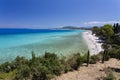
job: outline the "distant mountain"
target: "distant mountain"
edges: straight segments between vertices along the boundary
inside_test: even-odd
[[[60,29],[81,29],[79,27],[69,26],[65,26]]]
[[[91,30],[91,28],[85,27],[79,27],[69,26],[65,26],[59,29],[74,29],[87,30]]]

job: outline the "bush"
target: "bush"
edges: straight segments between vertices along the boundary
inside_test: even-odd
[[[7,72],[7,73],[11,71],[10,63],[8,62],[6,62],[0,65],[0,72]]]
[[[106,78],[105,76],[104,80],[116,80],[116,79],[115,75],[114,75],[112,70],[109,68],[108,68],[105,70],[106,74]]]
[[[15,77],[15,80],[20,79],[25,79],[29,77],[31,72],[30,68],[28,68],[30,67],[26,65],[22,65],[21,68],[18,69]]]
[[[53,53],[45,52],[45,55],[38,57],[35,56],[34,52],[32,52],[32,58],[29,60],[28,60],[23,57],[16,57],[16,59],[10,63],[8,62],[4,63],[0,65],[0,72],[4,72],[5,73],[13,71],[15,71],[16,74],[15,75],[14,80],[26,80],[30,79],[35,80],[49,80],[55,76],[58,76],[65,72],[65,73],[71,70],[77,70],[83,62],[83,60],[84,56],[83,58],[79,53],[73,55],[69,58],[66,59],[65,57],[59,57],[55,54]]]
[[[81,57],[83,61],[83,63],[87,63],[87,53],[85,54]]]
[[[83,60],[80,54],[81,53],[76,53],[78,54],[75,54],[67,60],[67,62],[69,65],[71,69],[71,72],[73,70],[77,70],[79,67],[83,62]]]
[[[37,65],[32,65],[31,70],[32,68],[32,72],[34,72],[33,75],[33,80],[37,79],[38,80],[48,80],[52,78],[52,77],[56,75],[57,76],[59,76],[63,71],[64,73],[65,64],[64,66],[65,62],[63,63],[61,62],[65,60],[61,60],[56,54],[52,53],[50,53],[46,52],[44,56],[43,54],[43,56],[38,58],[38,61],[37,59],[34,61],[38,63],[34,63]]]
[[[92,55],[90,59],[90,64],[94,64],[98,61],[100,61],[100,55]]]
[[[120,60],[120,48],[116,49],[117,48],[113,48],[109,50],[108,51],[108,56],[111,58],[115,58]]]

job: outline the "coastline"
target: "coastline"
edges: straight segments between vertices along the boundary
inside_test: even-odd
[[[101,48],[102,44],[102,42],[101,44],[99,39],[97,39],[99,38],[94,35],[93,36],[91,31],[85,31],[87,32],[83,32],[83,37],[85,41],[88,46],[88,48],[90,52],[91,55],[97,54],[102,51],[103,51],[102,46]]]

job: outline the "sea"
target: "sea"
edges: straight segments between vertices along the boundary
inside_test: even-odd
[[[67,56],[75,53],[79,53],[83,54],[86,53],[87,49],[88,49],[87,44],[86,44],[84,39],[83,38],[82,33],[86,31],[84,30],[67,30],[49,29],[0,29],[0,63],[7,62],[5,61],[10,61],[14,60],[17,56],[22,56],[29,59],[31,58],[31,55],[32,51],[34,52],[36,56],[41,56],[46,52],[54,53],[58,55],[59,56]]]

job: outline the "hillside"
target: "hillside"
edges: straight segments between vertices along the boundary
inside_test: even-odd
[[[103,64],[99,62],[95,64],[91,64],[87,67],[85,66],[80,67],[77,71],[69,72],[66,74],[62,74],[61,76],[57,77],[54,79],[52,80],[104,80],[102,79],[101,78],[106,76],[107,74],[107,69],[108,67],[112,68],[114,72],[113,72],[115,76],[116,74],[117,79],[115,80],[120,80],[120,60],[115,59],[111,58],[109,61],[105,61],[105,63]]]
[[[85,27],[81,27],[69,26],[65,26],[59,29],[75,29],[86,30],[90,30],[92,28]]]

